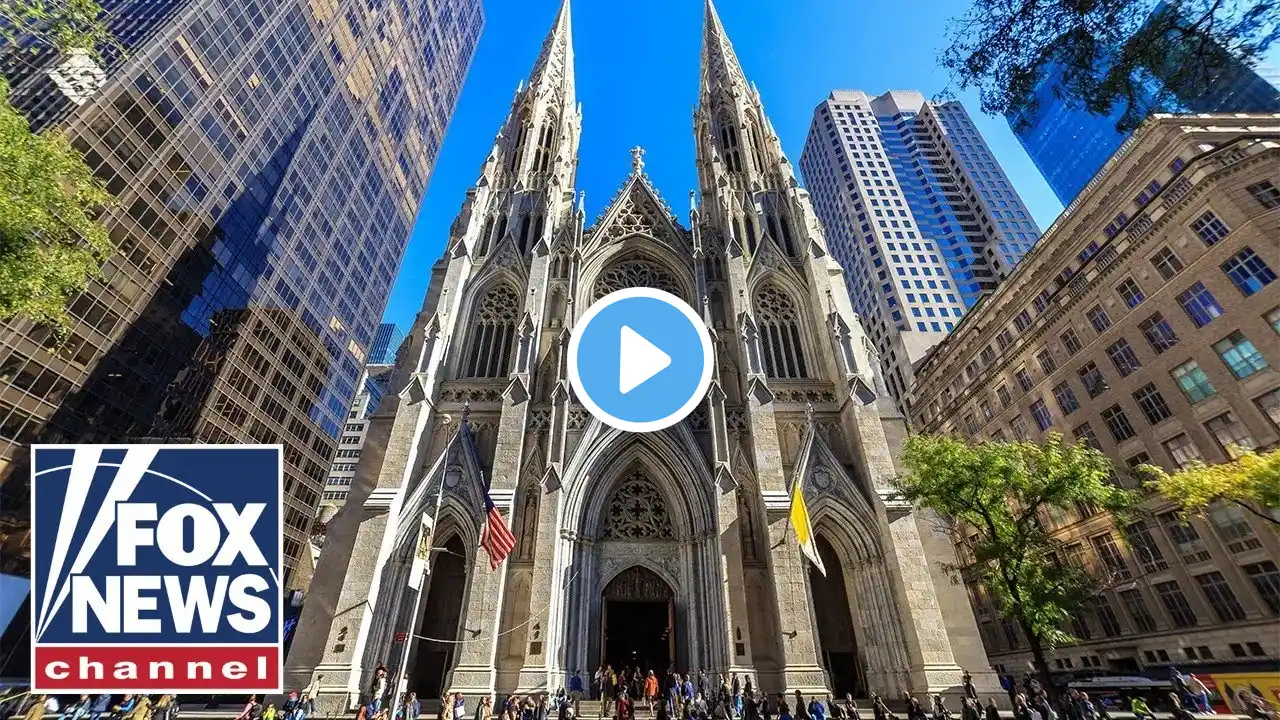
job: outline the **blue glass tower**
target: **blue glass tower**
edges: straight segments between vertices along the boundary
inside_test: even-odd
[[[1062,67],[1050,64],[1035,90],[1035,103],[1008,114],[1006,120],[1060,201],[1068,206],[1132,133],[1117,131],[1116,125],[1125,109],[1120,102],[1107,115],[1094,115],[1073,99],[1059,97],[1055,90],[1062,78]],[[1276,70],[1264,65],[1255,69],[1232,59],[1220,69],[1209,91],[1192,97],[1182,97],[1167,91],[1156,69],[1141,71],[1136,83],[1140,90],[1136,103],[1140,116],[1155,112],[1187,113],[1280,112],[1280,87]],[[1170,10],[1161,2],[1151,17]]]

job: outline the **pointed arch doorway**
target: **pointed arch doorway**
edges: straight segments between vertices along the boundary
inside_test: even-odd
[[[820,532],[815,539],[816,548],[827,571],[825,576],[809,563],[809,578],[822,663],[827,672],[835,697],[842,697],[847,693],[857,697],[868,697],[864,669],[859,659],[851,606],[840,557],[827,539]]]
[[[602,593],[601,608],[601,660],[616,669],[626,667],[637,667],[649,669],[660,675],[673,665],[676,647],[674,590],[653,571],[637,564],[622,571],[607,584]]]

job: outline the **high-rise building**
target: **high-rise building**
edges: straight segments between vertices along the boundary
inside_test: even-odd
[[[1151,463],[1172,471],[1199,460],[1218,464],[1249,448],[1275,448],[1280,442],[1280,206],[1280,116],[1156,116],[1147,120],[994,294],[969,312],[956,329],[916,369],[920,399],[911,413],[919,431],[984,441],[1038,440],[1051,431],[1090,445],[1111,457],[1120,483],[1137,488],[1130,468]],[[1040,518],[1071,558],[1100,577],[1098,600],[1066,628],[1079,640],[1048,653],[1056,672],[1166,677],[1172,666],[1210,681],[1218,672],[1274,671],[1280,645],[1275,629],[1280,613],[1280,542],[1272,524],[1234,504],[1214,504],[1202,518],[1182,518],[1170,500],[1152,495],[1126,527],[1088,505],[1047,510]],[[1031,655],[1017,626],[998,617],[987,591],[969,575],[967,583],[988,653],[997,665],[1020,675]],[[1241,687],[1238,675],[1216,682],[1235,713],[1247,710],[1225,686]]]
[[[1055,89],[1062,81],[1063,66],[1050,62],[1035,89],[1033,102],[1008,114],[1007,119],[1015,134],[1060,201],[1068,206],[1131,133],[1115,129],[1126,109],[1122,101],[1106,115],[1091,114],[1080,102],[1070,97],[1060,97]],[[1135,73],[1134,82],[1137,89],[1135,103],[1138,117],[1154,112],[1173,113],[1257,113],[1280,112],[1280,77],[1276,69],[1264,63],[1251,67],[1237,60],[1224,56],[1205,92],[1186,97],[1170,91],[1163,85],[1161,68],[1145,68]],[[1161,1],[1153,11],[1152,22],[1171,9]]]
[[[382,323],[378,328],[368,355],[368,365],[394,365],[395,356],[401,344],[405,338],[404,332],[393,323]]]
[[[481,29],[480,0],[425,0],[413,3],[355,0],[318,4],[299,0],[118,1],[113,25],[130,50],[93,73],[78,65],[94,81],[73,86],[18,62],[3,65],[15,83],[17,107],[42,125],[62,129],[119,202],[103,216],[119,252],[106,263],[103,277],[70,303],[74,326],[64,339],[22,320],[6,324],[0,346],[0,499],[16,548],[23,549],[27,481],[23,463],[32,441],[119,441],[131,439],[281,443],[285,446],[287,497],[285,551],[289,571],[303,550],[332,457]]]
[[[954,552],[928,516],[890,498],[897,443],[905,433],[903,418],[881,392],[878,368],[812,209],[709,1],[705,9],[700,97],[694,120],[698,187],[686,227],[668,208],[646,174],[639,148],[610,207],[590,225],[573,192],[582,116],[576,104],[569,8],[565,3],[448,237],[387,396],[373,415],[347,503],[329,523],[325,547],[286,667],[289,687],[317,683],[321,705],[349,708],[382,661],[397,690],[434,698],[447,689],[473,699],[566,688],[568,675],[603,665],[693,668],[750,675],[761,690],[818,695],[887,688],[954,693],[967,667],[985,693],[997,689],[963,593],[942,570]],[[715,337],[715,371],[705,402],[678,425],[648,434],[613,430],[592,417],[570,390],[565,355],[573,326],[606,293],[639,286],[663,289],[700,308]],[[788,481],[804,486],[826,575],[803,558],[787,527]],[[511,555],[494,569],[478,541],[487,515],[486,492],[517,538]]]
[[[831,250],[844,269],[851,298],[883,360],[891,394],[905,407],[910,404],[911,366],[950,331],[968,308],[998,283],[1040,237],[1038,227],[961,103],[933,103],[915,91],[891,91],[875,98],[858,91],[837,90],[816,108],[800,163],[816,214],[822,220]]]
[[[393,364],[368,364],[361,379],[360,388],[352,402],[324,487],[317,514],[326,520],[333,515],[331,511],[342,506],[348,497],[355,474],[355,470],[366,440],[370,417],[383,396],[388,392]]]

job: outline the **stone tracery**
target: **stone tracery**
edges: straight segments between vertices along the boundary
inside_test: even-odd
[[[603,539],[650,540],[671,540],[675,538],[672,521],[665,502],[658,489],[642,470],[637,469],[625,478],[610,497],[603,532]]]
[[[657,265],[640,259],[633,259],[618,263],[601,272],[595,283],[595,300],[617,290],[639,287],[647,287],[659,289],[678,296],[681,295],[678,282],[671,273]]]

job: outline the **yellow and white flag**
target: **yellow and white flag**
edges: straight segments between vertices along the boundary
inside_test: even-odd
[[[809,515],[802,491],[802,478],[797,478],[793,484],[790,508],[790,522],[794,530],[801,549],[805,555],[825,577],[826,571],[816,547]]]

